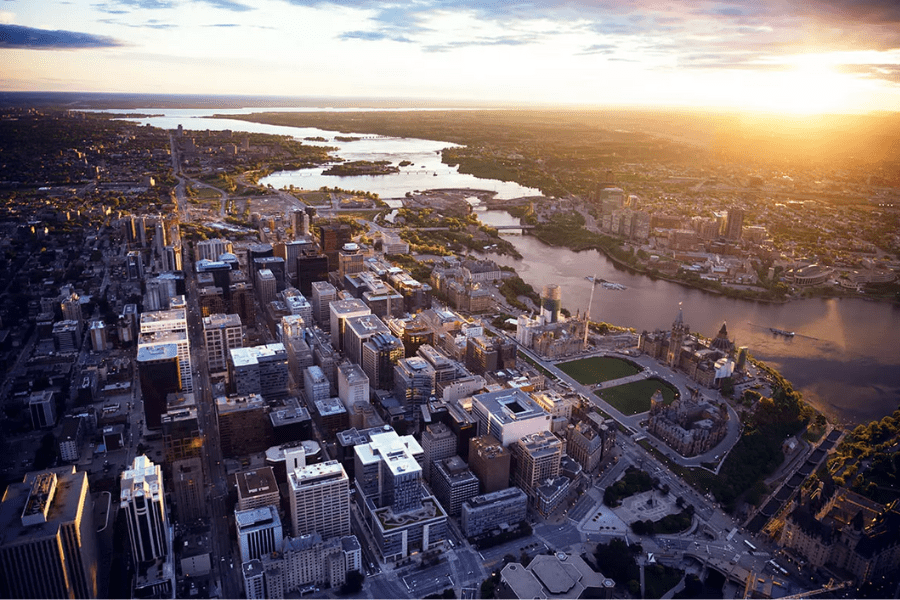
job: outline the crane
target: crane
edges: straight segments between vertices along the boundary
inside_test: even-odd
[[[828,583],[824,587],[814,590],[783,597],[782,600],[806,598],[830,591],[836,591],[851,586],[851,581],[844,581],[835,583],[834,579],[830,579]]]

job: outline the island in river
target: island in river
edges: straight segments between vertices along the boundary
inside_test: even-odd
[[[323,171],[323,175],[344,176],[381,175],[385,175],[399,172],[399,167],[391,165],[390,161],[352,161],[334,165]]]

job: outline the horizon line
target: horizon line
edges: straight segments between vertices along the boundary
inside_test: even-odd
[[[550,110],[557,109],[591,111],[603,110],[640,112],[644,111],[667,112],[701,112],[725,115],[735,114],[803,118],[819,118],[833,116],[882,116],[900,114],[900,110],[867,110],[836,112],[802,112],[768,109],[710,105],[622,104],[548,102],[515,102],[495,100],[455,99],[450,100],[431,97],[401,96],[348,96],[228,93],[96,91],[47,90],[0,90],[0,106],[5,106],[4,99],[10,96],[90,96],[116,98],[153,98],[170,100],[168,108],[177,108],[173,104],[182,104],[181,108],[206,108],[206,106],[183,106],[192,100],[213,99],[223,99],[232,101],[251,100],[265,105],[244,105],[222,106],[218,108],[295,108],[306,107],[327,109],[334,108],[356,108],[360,109],[403,108],[413,111],[420,109],[445,110],[467,109],[472,110]],[[272,104],[272,100],[290,101],[296,104]],[[157,106],[129,107],[125,106],[120,108],[164,108]],[[314,102],[328,102],[334,105],[320,106]],[[181,99],[181,103],[170,101]]]

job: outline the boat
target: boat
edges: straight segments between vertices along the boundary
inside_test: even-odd
[[[593,276],[585,276],[585,280],[589,281],[595,284],[601,284],[604,289],[615,290],[624,290],[628,288],[621,284],[608,281],[604,279],[600,278],[595,279]]]
[[[776,328],[770,327],[769,329],[773,334],[780,335],[787,337],[794,337],[796,333],[792,331],[788,331]]]

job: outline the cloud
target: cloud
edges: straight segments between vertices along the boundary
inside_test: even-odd
[[[124,46],[122,42],[109,37],[78,32],[45,30],[15,25],[2,24],[0,28],[0,49],[9,48],[48,49],[73,49],[106,48]]]
[[[205,3],[214,7],[238,12],[244,12],[254,10],[253,7],[231,0],[204,0]]]
[[[869,79],[876,79],[883,80],[897,84],[900,84],[900,64],[845,64],[835,68],[842,73],[857,75]]]
[[[346,40],[382,41],[386,40],[407,43],[413,41],[401,35],[398,35],[383,31],[352,31],[343,33],[339,37],[339,39]]]
[[[456,49],[472,47],[509,46],[520,46],[533,43],[537,40],[532,36],[527,36],[522,38],[511,37],[495,38],[479,38],[471,40],[451,42],[444,44],[437,44],[425,46],[424,50],[428,52],[442,52]]]
[[[581,55],[604,54],[612,54],[618,47],[613,44],[595,44],[586,48],[577,54]]]
[[[161,21],[157,19],[146,19],[138,24],[130,23],[117,19],[113,19],[101,19],[100,22],[118,27],[143,28],[162,30],[170,29],[176,27],[176,24]]]
[[[806,9],[806,14],[811,14],[824,19],[875,25],[882,24],[900,24],[900,4],[895,0],[807,0],[797,5]]]

